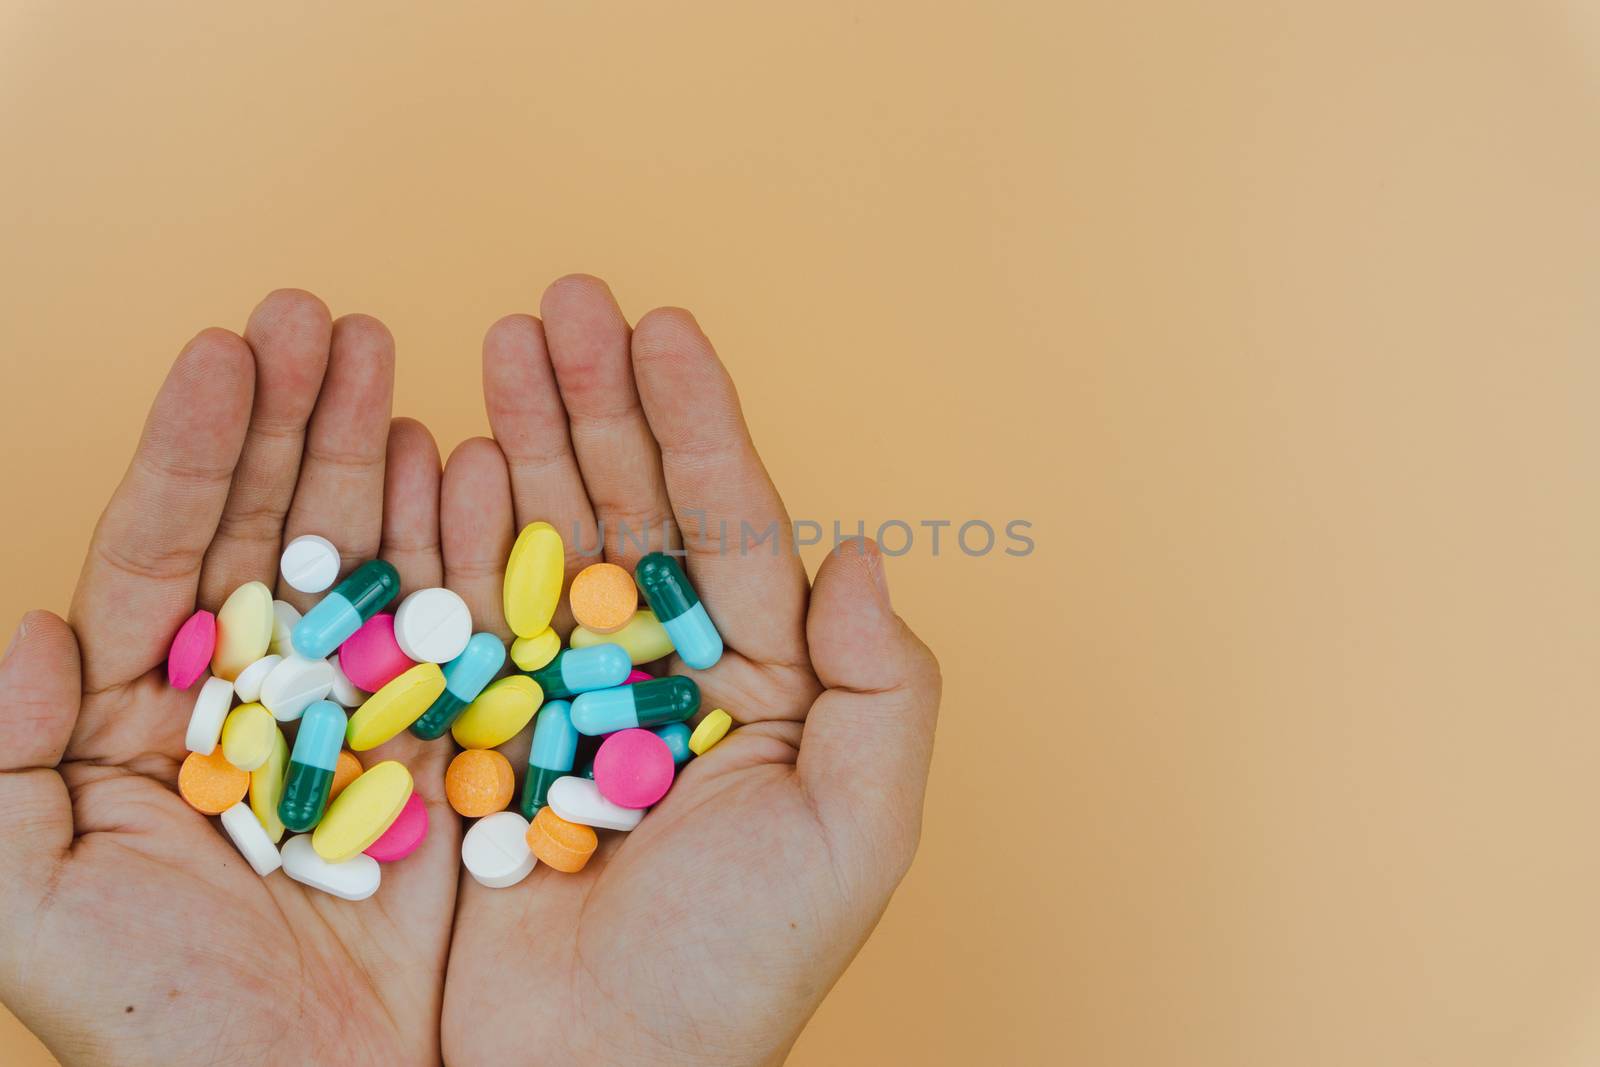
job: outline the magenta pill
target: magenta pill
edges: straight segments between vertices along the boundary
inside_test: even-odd
[[[413,792],[393,824],[370,846],[364,850],[365,854],[380,862],[386,863],[398,861],[415,851],[427,834],[429,819],[425,803],[419,794]]]
[[[642,809],[655,804],[668,790],[673,782],[675,767],[671,751],[666,742],[648,729],[625,729],[608,736],[600,746],[594,760],[594,781],[602,796],[623,808]]]
[[[635,669],[627,676],[622,684],[627,685],[635,684],[640,682],[652,680],[653,676],[643,671]]]
[[[372,617],[338,648],[340,665],[351,682],[360,689],[370,693],[375,692],[416,664],[400,649],[395,636],[393,613],[380,613]]]
[[[217,633],[216,618],[212,612],[201,610],[192,615],[179,629],[170,647],[168,659],[168,675],[170,684],[181,689],[188,689],[209,667],[215,648]]]

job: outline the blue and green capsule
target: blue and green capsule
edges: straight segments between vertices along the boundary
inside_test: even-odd
[[[375,559],[363,564],[337,585],[294,626],[291,639],[296,652],[307,659],[322,659],[330,655],[368,620],[378,613],[399,594],[400,580],[396,569],[386,561]]]
[[[312,704],[302,716],[293,748],[278,809],[279,818],[286,828],[297,833],[308,831],[319,823],[326,809],[346,730],[347,718],[342,708],[327,699]]]
[[[636,582],[683,662],[694,669],[706,670],[719,661],[724,649],[723,640],[678,561],[665,553],[653,552],[644,556],[637,565],[635,573]]]
[[[555,780],[572,772],[580,735],[571,722],[572,704],[564,700],[553,700],[546,703],[537,714],[521,802],[522,815],[530,821],[545,804],[549,787]]]
[[[604,643],[581,649],[567,649],[560,652],[550,664],[530,675],[539,685],[546,700],[568,699],[585,692],[621,686],[632,671],[632,662],[626,650],[614,643]]]
[[[476,699],[500,670],[506,659],[505,645],[494,634],[480,633],[473,636],[462,653],[443,667],[445,689],[429,708],[409,728],[411,733],[420,739],[431,740],[443,735],[471,702]]]
[[[700,692],[695,682],[686,676],[673,676],[581,694],[572,702],[571,723],[580,733],[593,736],[638,727],[651,727],[686,720],[694,714],[700,703]]]

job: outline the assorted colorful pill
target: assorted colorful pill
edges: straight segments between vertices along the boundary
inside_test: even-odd
[[[562,873],[582,872],[599,847],[598,830],[630,832],[668,792],[684,764],[714,747],[732,728],[733,717],[720,708],[693,722],[702,700],[698,683],[686,675],[655,676],[638,668],[674,654],[689,669],[708,670],[722,656],[723,640],[677,558],[662,552],[645,555],[632,574],[612,562],[583,567],[566,590],[575,627],[566,646],[551,624],[562,601],[567,554],[558,530],[540,521],[521,530],[507,562],[502,593],[506,622],[515,636],[509,647],[493,633],[475,632],[468,605],[450,589],[425,588],[400,599],[400,575],[386,560],[367,560],[338,581],[342,562],[336,545],[312,533],[291,540],[279,558],[282,584],[303,593],[326,593],[304,616],[260,582],[245,583],[215,613],[195,612],[174,636],[167,664],[169,683],[183,690],[205,677],[191,707],[178,792],[196,810],[215,817],[253,870],[264,878],[281,867],[289,878],[348,901],[365,900],[381,886],[381,864],[400,862],[421,846],[429,830],[429,810],[405,764],[391,758],[364,769],[358,754],[407,732],[428,743],[449,734],[460,749],[444,775],[445,798],[456,813],[473,821],[461,841],[461,861],[474,880],[491,889],[516,885],[540,864]],[[518,810],[516,769],[499,749],[531,727]]]

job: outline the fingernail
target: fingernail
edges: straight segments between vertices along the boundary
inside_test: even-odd
[[[893,608],[882,555],[875,544],[863,541],[863,549],[868,555],[871,574],[885,607],[892,612]]]

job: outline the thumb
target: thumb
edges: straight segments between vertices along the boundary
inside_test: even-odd
[[[81,690],[78,642],[72,630],[61,618],[47,611],[33,611],[25,615],[12,642],[0,663],[0,811],[6,811],[6,866],[13,870],[25,870],[31,857],[63,851],[71,842],[73,824],[67,790],[55,768],[61,759],[77,719]]]
[[[798,764],[801,779],[823,823],[837,841],[858,846],[856,855],[889,862],[890,886],[903,875],[916,849],[942,682],[938,662],[931,651],[892,610],[881,552],[870,538],[843,542],[823,563],[813,587],[807,621],[807,635],[813,667],[827,690],[817,699],[806,720]]]

